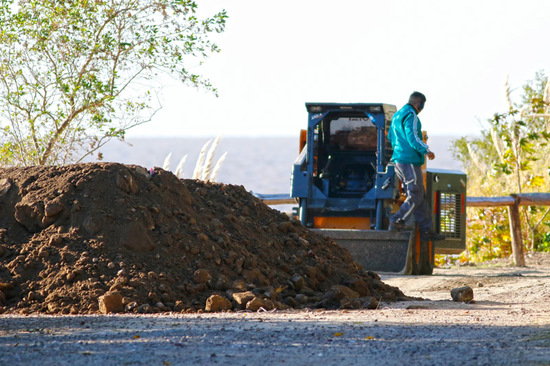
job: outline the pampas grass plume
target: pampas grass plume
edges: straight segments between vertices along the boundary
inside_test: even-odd
[[[163,169],[167,171],[171,170],[170,169],[170,162],[172,154],[173,153],[169,153],[165,159],[163,165]]]
[[[184,155],[177,166],[176,171],[175,173],[176,177],[181,178],[179,179],[183,178],[183,167],[185,163],[188,156],[187,154],[185,155]]]
[[[225,152],[218,160],[210,176],[209,181],[213,182],[216,178],[221,166],[227,155],[227,152]]]
[[[201,179],[203,164],[205,157],[206,151],[212,140],[208,140],[203,146],[200,152],[199,156],[197,160],[193,174],[192,179]]]
[[[204,163],[202,167],[201,175],[200,179],[201,179],[205,181],[211,180],[209,178],[211,172],[212,164],[215,152],[221,138],[221,135],[218,135],[212,144],[209,150],[207,155],[206,155]]]

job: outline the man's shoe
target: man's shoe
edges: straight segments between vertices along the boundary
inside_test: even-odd
[[[421,241],[441,241],[446,239],[446,236],[443,235],[435,232],[431,230],[426,230],[428,231],[423,231],[420,233],[420,237]]]
[[[413,230],[413,228],[409,226],[406,225],[404,220],[400,219],[399,219],[395,221],[390,221],[389,227],[389,231],[409,231]]]

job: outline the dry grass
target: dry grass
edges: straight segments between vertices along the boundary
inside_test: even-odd
[[[213,140],[208,140],[202,147],[196,162],[192,176],[192,179],[196,179],[211,182],[215,180],[223,162],[227,155],[227,151],[217,160],[216,164],[213,164],[216,151],[222,136],[220,135]],[[175,175],[179,178],[183,178],[183,168],[186,162],[188,155],[184,155],[176,167]],[[170,165],[172,153],[169,153],[164,162],[163,169],[170,171]]]

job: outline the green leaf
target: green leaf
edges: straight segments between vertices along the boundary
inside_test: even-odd
[[[211,34],[225,30],[225,11],[204,19],[197,19],[195,2],[188,0],[120,0],[115,8],[112,2],[80,0],[61,2],[55,0],[21,1],[17,8],[11,6],[13,1],[0,1],[0,61],[0,78],[0,109],[8,125],[15,126],[16,133],[11,129],[2,129],[3,146],[13,148],[13,153],[3,152],[0,156],[0,163],[18,165],[57,164],[66,163],[65,156],[76,155],[73,151],[99,147],[94,141],[105,141],[109,138],[122,136],[128,128],[148,121],[158,106],[152,103],[156,99],[148,92],[162,87],[158,82],[160,74],[169,74],[184,81],[185,85],[201,87],[215,93],[215,89],[209,81],[196,73],[192,75],[179,71],[200,64],[219,48],[211,39]],[[146,91],[138,93],[133,92],[145,86]]]

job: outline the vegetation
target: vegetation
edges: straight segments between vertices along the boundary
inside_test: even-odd
[[[495,114],[482,131],[480,137],[463,137],[454,141],[452,148],[455,157],[462,162],[468,177],[468,196],[505,196],[513,193],[548,192],[550,187],[550,82],[544,72],[538,72],[533,80],[529,81],[523,86],[520,103],[512,103],[510,89],[505,89],[509,107],[507,112]],[[468,250],[462,255],[461,260],[481,261],[498,257],[510,256],[511,245],[507,208],[470,208],[468,212]],[[545,207],[525,206],[521,208],[522,224],[526,250],[550,251],[550,209]]]
[[[217,176],[222,165],[227,155],[227,152],[223,153],[221,157],[217,161],[212,169],[215,152],[221,139],[221,135],[219,135],[213,140],[209,140],[203,145],[196,162],[192,177],[190,178],[211,182],[216,181]],[[183,168],[188,156],[187,154],[183,156],[178,164],[174,173],[178,178],[183,179]],[[163,165],[164,170],[170,171],[170,165],[172,154],[170,152],[165,159]]]
[[[196,65],[220,48],[211,40],[211,34],[224,31],[226,17],[225,10],[205,19],[198,19],[196,2],[191,0],[77,0],[61,2],[54,0],[29,1],[0,0],[0,165],[29,165],[60,164],[77,161],[95,152],[111,138],[123,139],[126,131],[132,127],[148,121],[160,106],[154,98],[159,79],[166,75],[176,77],[185,84],[215,91],[210,82],[194,72],[191,65]]]

